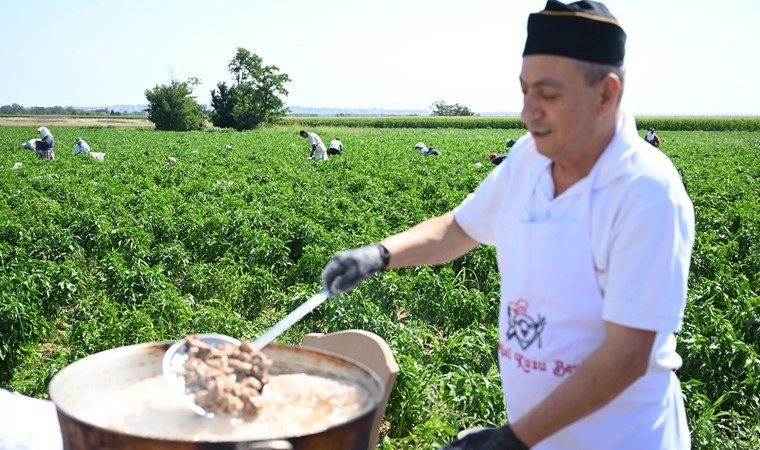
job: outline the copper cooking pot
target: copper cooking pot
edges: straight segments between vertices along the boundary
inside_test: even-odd
[[[356,415],[341,423],[310,434],[281,436],[259,440],[206,437],[200,439],[191,431],[177,436],[176,431],[168,437],[156,433],[155,423],[167,421],[166,430],[178,423],[192,431],[208,427],[208,419],[195,414],[188,409],[170,407],[172,402],[179,403],[166,389],[166,401],[160,400],[161,405],[166,404],[168,413],[154,410],[143,411],[132,403],[140,405],[141,399],[130,398],[131,408],[136,410],[126,412],[130,426],[129,431],[105,424],[102,417],[114,408],[125,408],[124,404],[105,404],[103,399],[124,393],[135,396],[135,384],[161,375],[163,354],[171,343],[150,343],[117,348],[98,353],[74,362],[59,372],[49,384],[49,396],[56,406],[65,450],[113,449],[180,450],[232,449],[241,450],[267,449],[324,450],[349,449],[366,450],[375,413],[383,392],[382,383],[376,374],[361,364],[334,354],[312,349],[275,344],[268,345],[263,352],[272,360],[271,375],[305,373],[355,383],[366,391],[368,400],[359,407]]]

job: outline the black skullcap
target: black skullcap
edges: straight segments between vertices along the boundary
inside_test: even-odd
[[[603,4],[593,1],[579,1],[567,5],[555,0],[548,0],[544,10],[530,15],[528,21],[528,34],[523,55],[546,54],[562,56],[595,63],[622,66],[624,59],[626,35],[615,18]]]

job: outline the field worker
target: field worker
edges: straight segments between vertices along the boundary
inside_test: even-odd
[[[343,150],[343,145],[339,138],[336,137],[329,143],[327,151],[328,155],[341,155]]]
[[[657,136],[655,132],[655,128],[649,128],[649,129],[645,137],[645,141],[658,148],[659,148],[660,144],[660,140],[658,136]]]
[[[425,156],[440,156],[440,154],[439,150],[432,146],[429,149],[423,142],[419,142],[412,148],[418,150]]]
[[[309,159],[314,161],[321,160],[327,160],[328,156],[327,151],[324,144],[320,138],[317,133],[311,133],[301,130],[299,134],[302,137],[307,139],[311,147]]]
[[[40,134],[41,138],[35,141],[36,147],[36,156],[42,159],[53,160],[55,159],[54,150],[54,140],[53,136],[49,130],[45,127],[39,127],[38,130]]]
[[[497,352],[509,424],[467,434],[443,449],[690,449],[690,439],[679,382],[673,371],[681,365],[674,334],[680,327],[685,307],[688,272],[694,238],[694,209],[675,167],[665,155],[640,139],[633,116],[620,109],[626,33],[604,5],[589,0],[566,4],[549,0],[544,10],[530,15],[520,77],[523,100],[522,118],[528,131],[514,146],[507,160],[493,170],[474,192],[452,210],[374,244],[335,254],[323,270],[322,280],[333,296],[350,290],[380,270],[428,264],[443,264],[465,254],[482,244],[495,246],[501,278],[498,349],[484,348],[485,353]]]
[[[498,155],[495,153],[490,153],[489,155],[489,159],[493,164],[498,165],[505,160],[507,156],[506,154]]]
[[[76,155],[81,153],[84,154],[89,154],[91,149],[88,143],[82,139],[78,137],[75,141],[72,155]]]
[[[489,159],[493,164],[498,165],[500,164],[506,159],[507,155],[506,153],[504,154],[499,155],[495,153],[491,153],[490,155],[489,153]],[[515,141],[511,139],[507,139],[506,143],[505,144],[507,148],[508,149],[512,147],[516,142]]]

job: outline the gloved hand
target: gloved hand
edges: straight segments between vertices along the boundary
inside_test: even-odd
[[[340,252],[333,256],[324,269],[321,276],[324,286],[333,295],[338,295],[354,288],[361,282],[387,267],[390,257],[388,250],[380,243]]]
[[[489,428],[469,434],[462,439],[459,439],[441,448],[440,450],[527,450],[530,448],[520,440],[513,432],[509,425],[497,428]]]

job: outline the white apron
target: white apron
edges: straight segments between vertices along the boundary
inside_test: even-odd
[[[572,374],[576,367],[601,345],[605,337],[605,326],[602,316],[603,299],[595,271],[590,241],[591,193],[594,182],[609,151],[602,154],[589,175],[575,187],[581,190],[579,218],[574,222],[528,222],[526,210],[533,189],[522,189],[524,198],[510,198],[511,211],[499,225],[503,231],[496,246],[500,261],[505,261],[500,270],[502,277],[498,355],[509,420],[513,421],[525,414]],[[646,374],[606,406],[539,443],[533,449],[677,449],[690,447],[679,383],[672,371],[649,369]],[[518,175],[535,188],[542,173],[538,172]]]

